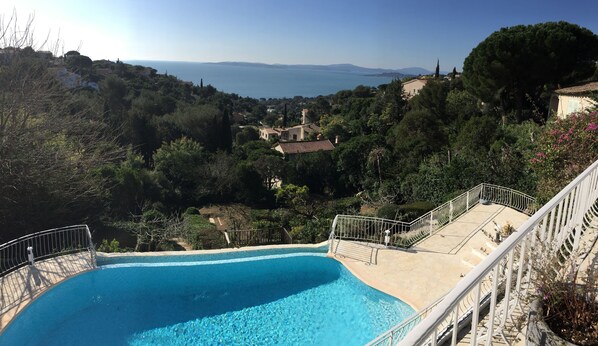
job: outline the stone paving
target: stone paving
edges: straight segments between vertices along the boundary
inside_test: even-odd
[[[361,260],[347,256],[334,256],[355,275],[367,284],[400,299],[419,311],[449,292],[464,275],[496,247],[490,236],[494,234],[494,221],[499,225],[504,225],[508,222],[516,228],[528,219],[527,215],[500,205],[493,204],[489,205],[478,205],[432,235],[408,250],[386,249],[379,249],[377,253],[376,265],[368,264]],[[364,245],[353,243],[356,248]]]

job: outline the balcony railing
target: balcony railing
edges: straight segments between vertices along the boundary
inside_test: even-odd
[[[19,305],[31,298],[40,291],[62,279],[96,267],[96,253],[89,229],[85,224],[47,230],[27,235],[0,245],[0,313]]]
[[[436,230],[449,223],[479,203],[487,201],[510,207],[529,215],[533,214],[535,207],[535,198],[515,190],[499,186],[484,183],[477,186],[436,208],[413,221],[407,222],[370,217],[350,215],[337,215],[332,223],[330,238],[330,245],[335,240],[354,240],[385,245],[385,238],[388,234],[389,245],[399,247],[409,247],[426,237],[432,235]]]
[[[491,345],[495,337],[506,339],[506,325],[508,320],[512,320],[523,299],[530,290],[535,258],[530,250],[538,246],[550,253],[544,254],[559,259],[572,252],[579,246],[582,234],[588,229],[594,215],[598,196],[598,161],[596,161],[522,225],[495,250],[461,280],[432,311],[429,315],[413,328],[409,334],[398,344],[402,346],[448,344],[457,345],[458,336],[464,333],[464,329],[469,328],[470,345],[484,344]],[[501,196],[501,201],[506,204],[519,204],[518,210],[525,211],[530,207],[526,200],[513,202],[509,197]],[[382,340],[378,340],[377,344],[396,345],[398,340],[391,341],[389,336]]]

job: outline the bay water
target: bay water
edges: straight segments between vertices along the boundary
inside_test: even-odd
[[[371,76],[346,72],[301,69],[289,67],[223,64],[188,62],[154,61],[135,60],[126,62],[131,64],[151,67],[155,69],[161,74],[167,73],[185,81],[199,85],[202,78],[204,85],[211,85],[221,91],[228,93],[234,93],[244,97],[261,98],[291,98],[296,96],[311,97],[334,94],[341,90],[351,90],[360,85],[377,86],[391,82],[393,77]]]

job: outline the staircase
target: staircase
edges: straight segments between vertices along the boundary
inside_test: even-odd
[[[474,268],[480,263],[492,252],[496,249],[497,246],[498,245],[490,241],[486,241],[483,247],[477,248],[471,248],[471,252],[466,254],[461,258],[461,262],[465,265],[470,268]]]

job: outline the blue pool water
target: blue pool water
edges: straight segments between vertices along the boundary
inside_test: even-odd
[[[22,312],[0,336],[0,344],[13,345],[256,345],[318,344],[323,345],[363,345],[414,312],[407,304],[367,286],[355,278],[339,262],[316,253],[269,255],[251,259],[245,258],[203,262],[186,262],[176,263],[112,264],[70,279],[48,291]]]

